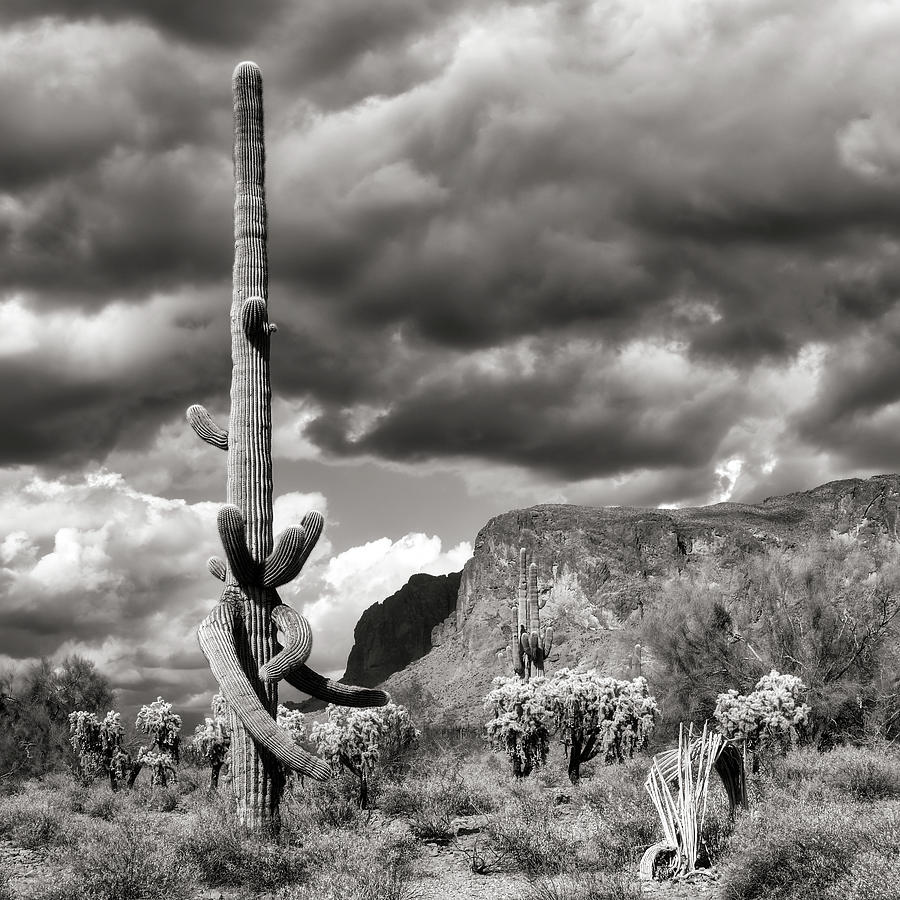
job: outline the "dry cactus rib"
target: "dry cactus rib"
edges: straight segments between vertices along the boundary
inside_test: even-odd
[[[200,645],[230,707],[257,743],[267,748],[282,764],[295,771],[319,780],[326,780],[330,773],[327,765],[298,746],[283,729],[278,728],[254,691],[241,666],[235,648],[235,629],[238,619],[238,604],[226,601],[218,604],[205,619],[198,630]]]

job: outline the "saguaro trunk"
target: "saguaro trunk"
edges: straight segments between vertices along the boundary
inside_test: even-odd
[[[227,451],[226,505],[219,511],[218,527],[227,560],[210,559],[209,571],[226,584],[220,602],[199,627],[199,641],[228,705],[231,722],[232,782],[241,823],[255,831],[278,825],[278,807],[284,784],[284,767],[324,780],[330,773],[325,763],[302,750],[274,721],[278,700],[277,683],[282,677],[298,689],[331,703],[359,706],[384,705],[388,696],[381,691],[343,686],[324,678],[305,666],[313,642],[307,621],[281,602],[275,588],[297,577],[325,525],[319,513],[307,513],[300,525],[290,526],[273,546],[272,521],[271,400],[269,365],[271,327],[268,321],[265,177],[261,72],[254,63],[240,63],[233,74],[234,128],[234,227],[235,249],[230,323],[232,354],[231,412],[228,432],[218,426],[202,406],[191,406],[186,416],[197,434],[209,444]],[[284,635],[284,649],[277,643],[277,631]]]

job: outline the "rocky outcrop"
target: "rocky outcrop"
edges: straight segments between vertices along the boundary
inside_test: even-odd
[[[343,682],[374,687],[410,663],[426,654],[432,647],[432,630],[455,610],[461,572],[439,576],[416,574],[397,592],[364,612],[354,630],[354,644],[349,655]]]
[[[524,546],[539,568],[539,585],[548,602],[542,617],[555,621],[556,642],[547,670],[584,662],[610,674],[623,675],[631,645],[627,624],[639,611],[655,581],[687,568],[706,564],[713,570],[732,567],[768,548],[790,546],[835,533],[887,532],[897,537],[900,476],[886,475],[865,479],[847,479],[752,505],[729,503],[682,509],[593,508],[568,505],[542,505],[506,513],[490,520],[476,537],[473,557],[464,565],[456,607],[431,633],[434,649],[384,683],[388,690],[418,682],[437,698],[451,721],[482,721],[480,702],[495,675],[507,674],[503,625],[512,624],[519,548]],[[358,683],[368,684],[358,669],[351,674]]]

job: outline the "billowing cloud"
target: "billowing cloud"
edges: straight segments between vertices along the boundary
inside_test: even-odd
[[[890,317],[896,298],[899,119],[888,87],[900,15],[875,1],[849,4],[693,3],[388,3],[375,17],[356,0],[297,6],[274,3],[251,23],[238,7],[217,6],[216,25],[197,31],[205,12],[139,4],[7,4],[2,78],[10,136],[0,156],[0,311],[11,327],[2,340],[4,378],[25,386],[20,396],[5,395],[0,414],[13,425],[3,461],[75,467],[172,432],[185,400],[224,404],[228,370],[222,334],[228,299],[230,208],[228,72],[241,34],[265,50],[273,317],[281,327],[273,352],[277,392],[291,417],[280,433],[296,436],[288,456],[369,457],[391,464],[500,465],[552,476],[563,493],[582,481],[679,471],[692,499],[718,496],[716,466],[736,453],[723,444],[755,401],[747,388],[765,369],[786,373],[811,346],[839,349]],[[850,464],[876,462],[812,423],[822,418],[815,385],[803,427],[792,427],[774,410],[756,419],[768,433]],[[88,319],[112,346],[139,332],[152,350],[137,352],[130,372],[54,349],[52,332],[84,330]],[[652,375],[660,353],[639,357],[644,346],[678,357],[676,376]],[[735,485],[739,494],[748,484],[749,463]]]
[[[83,473],[105,465],[135,494],[177,504],[166,515],[200,516],[199,497],[222,498],[222,460],[186,433],[182,411],[196,401],[227,418],[231,253],[230,70],[243,57],[261,62],[266,86],[271,314],[280,327],[272,346],[276,462],[337,481],[354,463],[411,480],[405,510],[429,471],[457,481],[471,531],[439,536],[453,546],[505,507],[545,501],[664,504],[751,499],[835,478],[893,468],[898,457],[900,122],[893,89],[900,10],[879,0],[777,3],[772,0],[504,0],[489,3],[339,0],[256,4],[13,0],[0,5],[0,336],[0,482],[19,485],[24,470],[67,491],[85,490]],[[118,546],[101,521],[74,521],[37,536],[14,516],[0,543],[16,577],[2,591],[59,590],[58,573],[75,564],[91,600],[75,630],[107,613],[113,594],[146,576],[118,570]],[[37,653],[54,624],[43,612],[29,620],[26,593],[0,593],[3,605]],[[452,554],[423,540],[409,559],[386,548],[382,562],[401,584],[401,563],[448,566]],[[392,525],[390,504],[377,531],[342,541],[336,528],[333,553],[434,528]],[[107,658],[124,655],[130,638],[114,628],[105,632]],[[308,582],[326,598],[338,595],[322,571]],[[150,502],[115,494],[139,521]]]
[[[197,626],[219,597],[221,586],[206,572],[206,558],[221,553],[215,523],[218,503],[173,500],[136,490],[119,474],[102,469],[78,478],[47,479],[32,473],[5,477],[0,488],[0,518],[7,528],[0,541],[0,659],[16,668],[38,657],[79,653],[93,660],[118,688],[120,706],[129,711],[161,694],[194,719],[207,707],[214,682],[196,641]],[[444,552],[439,538],[413,533],[394,540],[386,537],[335,554],[327,529],[298,581],[280,590],[283,597],[308,615],[314,630],[314,664],[341,675],[353,638],[353,629],[362,610],[398,589],[416,571],[440,574],[461,569],[472,549],[465,543]],[[273,523],[276,533],[299,521],[308,510],[317,509],[328,518],[328,501],[321,493],[288,492],[275,498]]]

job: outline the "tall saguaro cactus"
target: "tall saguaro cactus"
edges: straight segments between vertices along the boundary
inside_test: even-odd
[[[275,328],[269,324],[267,296],[268,279],[261,72],[253,62],[238,64],[232,79],[234,110],[234,226],[235,248],[230,322],[232,354],[231,412],[228,432],[217,425],[202,406],[191,406],[186,418],[200,438],[227,453],[226,503],[220,510],[217,524],[226,559],[211,558],[208,564],[211,573],[226,584],[220,601],[199,627],[199,642],[229,707],[232,732],[232,773],[239,818],[252,831],[277,826],[279,803],[284,783],[283,766],[322,781],[329,776],[329,766],[301,748],[275,722],[278,680],[284,679],[297,689],[330,703],[351,706],[384,706],[388,698],[383,691],[345,686],[325,678],[304,665],[313,645],[310,626],[297,612],[280,602],[276,588],[296,578],[321,534],[324,520],[318,512],[307,513],[300,524],[289,527],[273,546],[272,519],[271,398],[269,367],[270,337]]]
[[[527,552],[525,548],[519,548],[519,574],[517,600],[517,626],[508,648],[508,656],[515,674],[527,681],[532,673],[543,676],[545,660],[552,648],[553,630],[548,625],[541,629],[540,618],[540,611],[546,604],[546,598],[540,599],[537,584],[537,566],[533,561],[529,567],[527,560]]]

